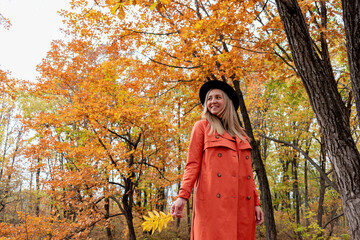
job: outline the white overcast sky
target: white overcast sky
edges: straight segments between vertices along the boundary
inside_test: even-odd
[[[0,13],[6,18],[10,19],[12,25],[8,31],[4,27],[0,26],[0,69],[4,71],[11,71],[11,76],[18,79],[22,79],[34,81],[37,75],[36,71],[36,67],[46,55],[46,52],[50,50],[50,45],[52,40],[64,38],[64,36],[59,29],[64,26],[62,24],[62,19],[57,12],[61,9],[69,9],[69,0],[0,0]]]

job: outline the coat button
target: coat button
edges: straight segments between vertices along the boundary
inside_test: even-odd
[[[218,193],[217,196],[217,198],[220,198],[221,196],[222,195]]]
[[[251,178],[251,176],[249,174],[247,178],[248,178],[249,181]]]
[[[217,176],[220,177],[221,177],[221,173],[217,173]]]
[[[222,157],[222,153],[220,153],[219,152],[218,157]]]
[[[219,139],[219,135],[216,135],[215,138],[218,139]]]
[[[249,156],[247,154],[246,159],[249,159]]]
[[[247,200],[250,200],[251,198],[251,196],[247,196]]]

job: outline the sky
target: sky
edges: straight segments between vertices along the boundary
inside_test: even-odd
[[[0,69],[4,71],[10,71],[13,78],[35,81],[37,76],[39,75],[36,71],[36,67],[46,55],[50,48],[52,40],[64,38],[59,28],[63,27],[61,16],[57,13],[60,9],[69,9],[69,0],[0,0],[0,13],[11,21],[12,25],[8,31],[2,26],[0,26]]]

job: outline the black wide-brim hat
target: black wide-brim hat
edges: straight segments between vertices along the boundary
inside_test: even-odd
[[[219,89],[226,93],[227,95],[231,100],[234,106],[236,112],[239,106],[239,101],[238,96],[236,92],[230,85],[225,82],[216,80],[212,80],[214,81],[209,81],[204,83],[201,87],[199,93],[200,100],[203,106],[204,105],[206,96],[206,95],[210,89]]]

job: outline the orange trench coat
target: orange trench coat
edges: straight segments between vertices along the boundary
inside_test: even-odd
[[[261,205],[253,177],[251,158],[251,148],[248,141],[243,142],[238,137],[234,138],[226,132],[222,135],[214,134],[209,137],[209,129],[207,120],[197,121],[192,130],[191,137],[186,164],[183,177],[182,185],[179,192],[179,197],[189,199],[195,183],[194,194],[191,240],[250,240],[255,239],[255,206]]]

